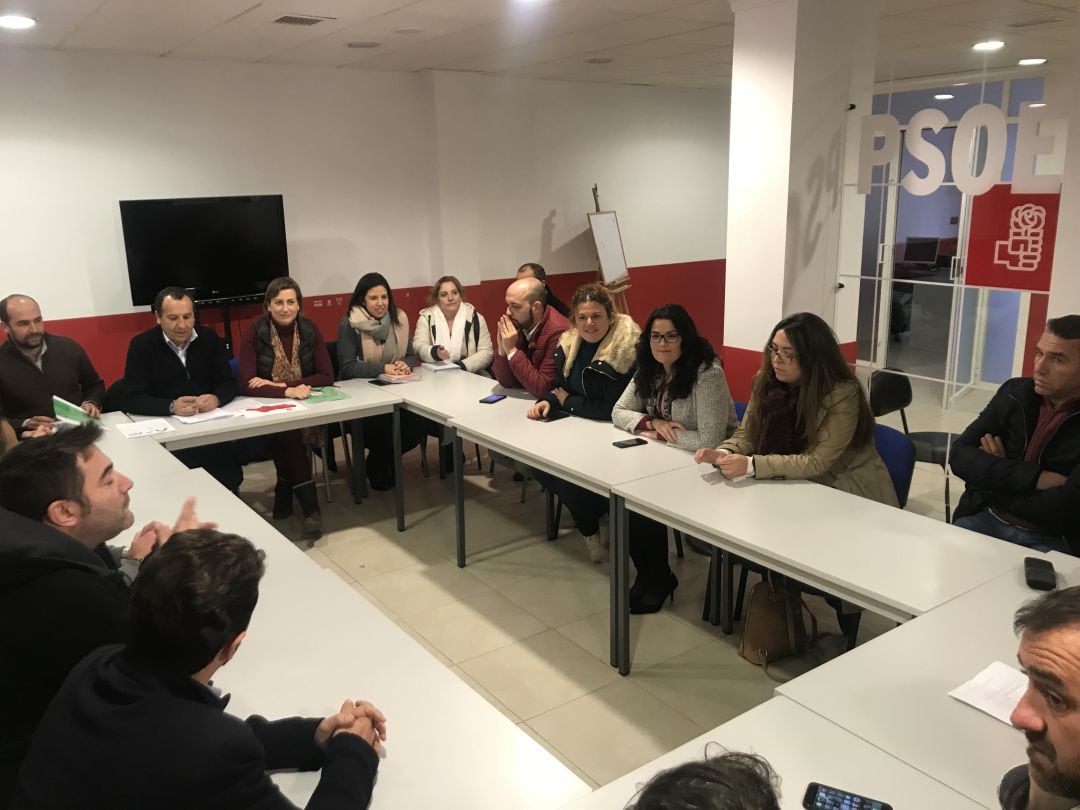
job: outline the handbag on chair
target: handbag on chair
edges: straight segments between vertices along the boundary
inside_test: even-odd
[[[788,585],[784,577],[776,574],[770,574],[754,586],[750,591],[744,624],[738,647],[738,654],[748,661],[763,668],[768,675],[769,664],[786,658],[802,655],[816,643],[818,636],[817,619],[805,604],[800,592]],[[810,617],[811,630],[808,635],[804,613]]]

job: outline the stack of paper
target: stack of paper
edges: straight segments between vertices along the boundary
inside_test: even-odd
[[[377,376],[379,380],[388,383],[397,384],[411,382],[418,380],[419,376],[414,374],[404,375],[392,375],[383,373]]]
[[[422,362],[421,364],[423,368],[435,371],[461,370],[460,366],[453,362],[448,360],[433,362]]]
[[[126,423],[120,423],[114,426],[119,432],[127,438],[137,438],[167,432],[175,432],[175,429],[163,418],[155,418]]]

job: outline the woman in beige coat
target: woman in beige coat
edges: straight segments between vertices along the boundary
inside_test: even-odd
[[[763,355],[762,367],[754,380],[749,403],[740,428],[717,448],[697,451],[694,459],[700,463],[714,463],[727,478],[751,477],[758,480],[780,478],[807,479],[889,505],[899,506],[890,475],[874,446],[874,422],[865,393],[841,353],[831,329],[819,316],[809,313],[798,313],[781,320],[773,329]]]

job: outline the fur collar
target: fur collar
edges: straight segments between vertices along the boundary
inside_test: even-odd
[[[619,374],[627,374],[636,361],[636,344],[641,330],[627,314],[616,314],[607,335],[601,342],[594,357],[594,362],[605,362]],[[569,376],[572,365],[582,342],[575,327],[572,326],[563,332],[559,344],[565,355],[563,371],[564,376]]]

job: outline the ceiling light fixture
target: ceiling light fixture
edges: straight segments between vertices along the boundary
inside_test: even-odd
[[[955,98],[955,96],[951,94],[944,93],[934,94],[934,99],[939,100],[950,100]]]
[[[585,63],[590,64],[607,64],[612,63],[615,59],[608,57],[591,57],[584,59]]]
[[[1044,102],[1035,102],[1028,105],[1031,108],[1043,108],[1048,105]]]
[[[972,50],[983,52],[996,51],[1004,47],[1005,43],[1000,40],[989,40],[976,43],[972,46]]]
[[[13,14],[0,15],[0,28],[11,30],[26,30],[34,27],[37,21],[32,18],[23,15]]]
[[[967,82],[956,82],[951,86],[958,87],[963,86],[967,86],[971,83]]]
[[[346,43],[346,47],[357,49],[371,49],[381,47],[382,43],[374,41],[351,41]]]
[[[1045,58],[1025,58],[1018,61],[1018,65],[1023,66],[1036,66],[1045,64],[1048,60]]]
[[[419,28],[411,27],[404,27],[400,28],[394,29],[394,33],[402,35],[413,35],[417,34],[422,33],[423,29]]]

